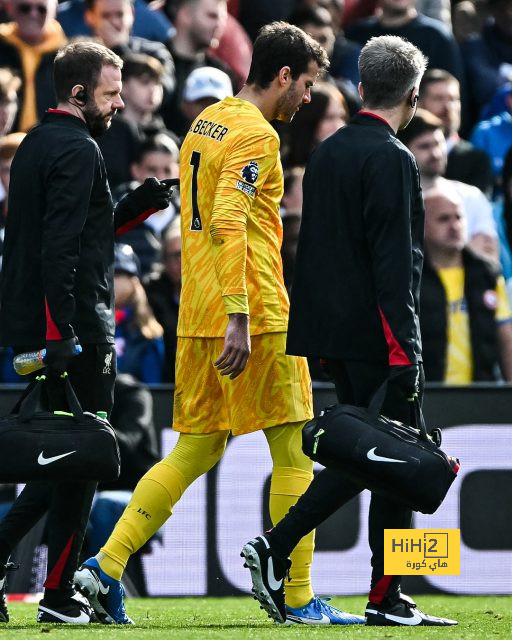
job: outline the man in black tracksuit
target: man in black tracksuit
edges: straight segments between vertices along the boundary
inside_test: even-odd
[[[120,96],[122,60],[108,49],[94,43],[79,42],[63,48],[55,58],[54,78],[58,107],[47,112],[40,123],[31,130],[20,146],[12,165],[2,278],[0,331],[2,345],[12,346],[17,353],[46,347],[47,380],[45,384],[49,410],[66,409],[61,374],[66,370],[84,410],[111,412],[116,365],[114,345],[113,283],[114,234],[130,228],[155,211],[169,206],[170,188],[152,178],[120,202],[114,211],[102,156],[94,137],[107,129],[116,110],[124,106]],[[44,597],[39,606],[38,620],[42,622],[88,623],[91,619],[91,609],[75,594],[72,583],[96,483],[40,483],[28,483],[0,525],[0,619],[8,620],[5,604],[5,566],[12,549],[48,509],[48,567]],[[74,358],[77,343],[82,345],[83,352]]]
[[[409,43],[395,36],[383,36],[369,41],[362,51],[359,62],[363,108],[350,123],[321,144],[309,159],[303,183],[304,194],[302,220],[292,292],[287,348],[288,354],[320,358],[334,382],[339,402],[367,407],[373,395],[386,379],[390,379],[382,413],[391,418],[411,424],[411,399],[422,392],[421,342],[418,317],[420,280],[423,260],[424,212],[418,170],[413,156],[395,137],[396,131],[407,124],[415,112],[419,83],[427,62],[421,52]],[[409,508],[372,493],[369,520],[369,541],[372,552],[371,588],[366,613],[367,625],[443,625],[456,623],[421,613],[409,597],[400,594],[400,576],[384,575],[384,528],[410,528],[412,514]],[[306,492],[283,520],[264,536],[272,552],[278,558],[287,558],[297,541],[363,489],[334,470],[326,468],[317,475]]]

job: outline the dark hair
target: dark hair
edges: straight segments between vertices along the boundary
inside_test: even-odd
[[[331,15],[327,9],[319,6],[315,7],[309,6],[305,6],[296,10],[289,18],[290,23],[302,28],[305,24],[310,24],[316,27],[323,27],[328,26],[332,27],[332,19]]]
[[[284,133],[285,140],[284,149],[286,166],[305,165],[311,153],[317,144],[315,136],[319,124],[325,116],[331,98],[338,99],[344,108],[348,117],[348,108],[345,99],[336,86],[328,82],[320,82],[311,87],[311,103],[302,107],[296,114]]]
[[[161,62],[153,56],[140,53],[130,53],[123,58],[124,63],[123,68],[123,82],[133,77],[138,78],[146,76],[157,82],[161,82],[164,74],[164,68]]]
[[[93,10],[96,2],[96,0],[85,0],[86,11],[87,10]],[[134,0],[124,0],[132,5],[134,5]]]
[[[310,62],[315,61],[321,71],[328,69],[329,61],[326,52],[316,41],[299,28],[286,22],[279,21],[267,24],[261,28],[254,43],[252,62],[247,80],[247,84],[263,89],[267,88],[278,74],[279,70],[286,66],[290,67],[292,80],[297,80],[301,74],[305,73]]]
[[[443,130],[443,122],[436,116],[427,110],[418,108],[414,116],[405,129],[402,129],[397,132],[397,136],[404,145],[409,146],[414,139],[428,132],[432,132],[439,129]]]
[[[191,4],[197,3],[201,0],[166,0],[164,4],[164,12],[171,21],[174,22],[177,14],[180,9],[185,6]]]
[[[81,83],[87,91],[91,92],[95,89],[104,66],[112,66],[120,70],[123,66],[123,60],[109,49],[101,44],[92,41],[78,40],[67,45],[58,51],[55,57],[53,71],[54,87],[58,103],[67,100],[71,94],[72,87]]]
[[[442,69],[428,69],[423,76],[420,85],[419,90],[420,98],[425,96],[421,95],[426,92],[430,85],[440,82],[447,82],[454,83],[459,85],[457,78],[447,71]]]
[[[134,162],[136,163],[140,163],[146,154],[159,152],[171,155],[176,162],[179,157],[179,148],[176,140],[171,136],[166,133],[158,133],[147,138],[139,145]]]

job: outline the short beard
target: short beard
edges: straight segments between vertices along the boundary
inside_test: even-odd
[[[96,139],[107,131],[109,127],[109,124],[106,119],[106,116],[102,116],[98,108],[95,104],[88,104],[84,107],[82,112],[91,136]]]

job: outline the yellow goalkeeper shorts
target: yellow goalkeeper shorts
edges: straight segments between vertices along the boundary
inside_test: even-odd
[[[294,356],[289,356],[285,354],[286,334],[282,332],[251,336],[251,353],[245,370],[234,380],[220,374],[213,364],[223,351],[224,338],[178,338],[176,362],[173,427],[176,431],[194,434],[230,430],[234,436],[283,424],[303,421],[312,418],[311,382],[306,359]]]

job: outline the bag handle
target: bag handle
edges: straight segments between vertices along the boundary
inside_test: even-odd
[[[42,387],[41,376],[36,376],[24,390],[11,411],[11,414],[22,414],[22,405],[26,408],[24,414],[31,411],[31,416],[35,411],[39,401]]]
[[[40,400],[42,388],[46,380],[46,375],[39,375],[27,387],[13,409],[12,413],[18,413],[20,422],[27,422],[32,418],[35,413]],[[73,415],[73,419],[78,422],[84,419],[84,413],[70,382],[66,371],[60,377],[64,382],[64,389],[69,410]]]
[[[382,409],[388,388],[388,384],[391,378],[387,378],[378,388],[371,399],[368,408],[368,412],[372,418],[377,419]],[[419,430],[421,439],[425,441],[430,441],[426,428],[426,426],[418,395],[416,394],[413,400],[410,401],[413,411],[411,412],[414,423],[412,426]]]

